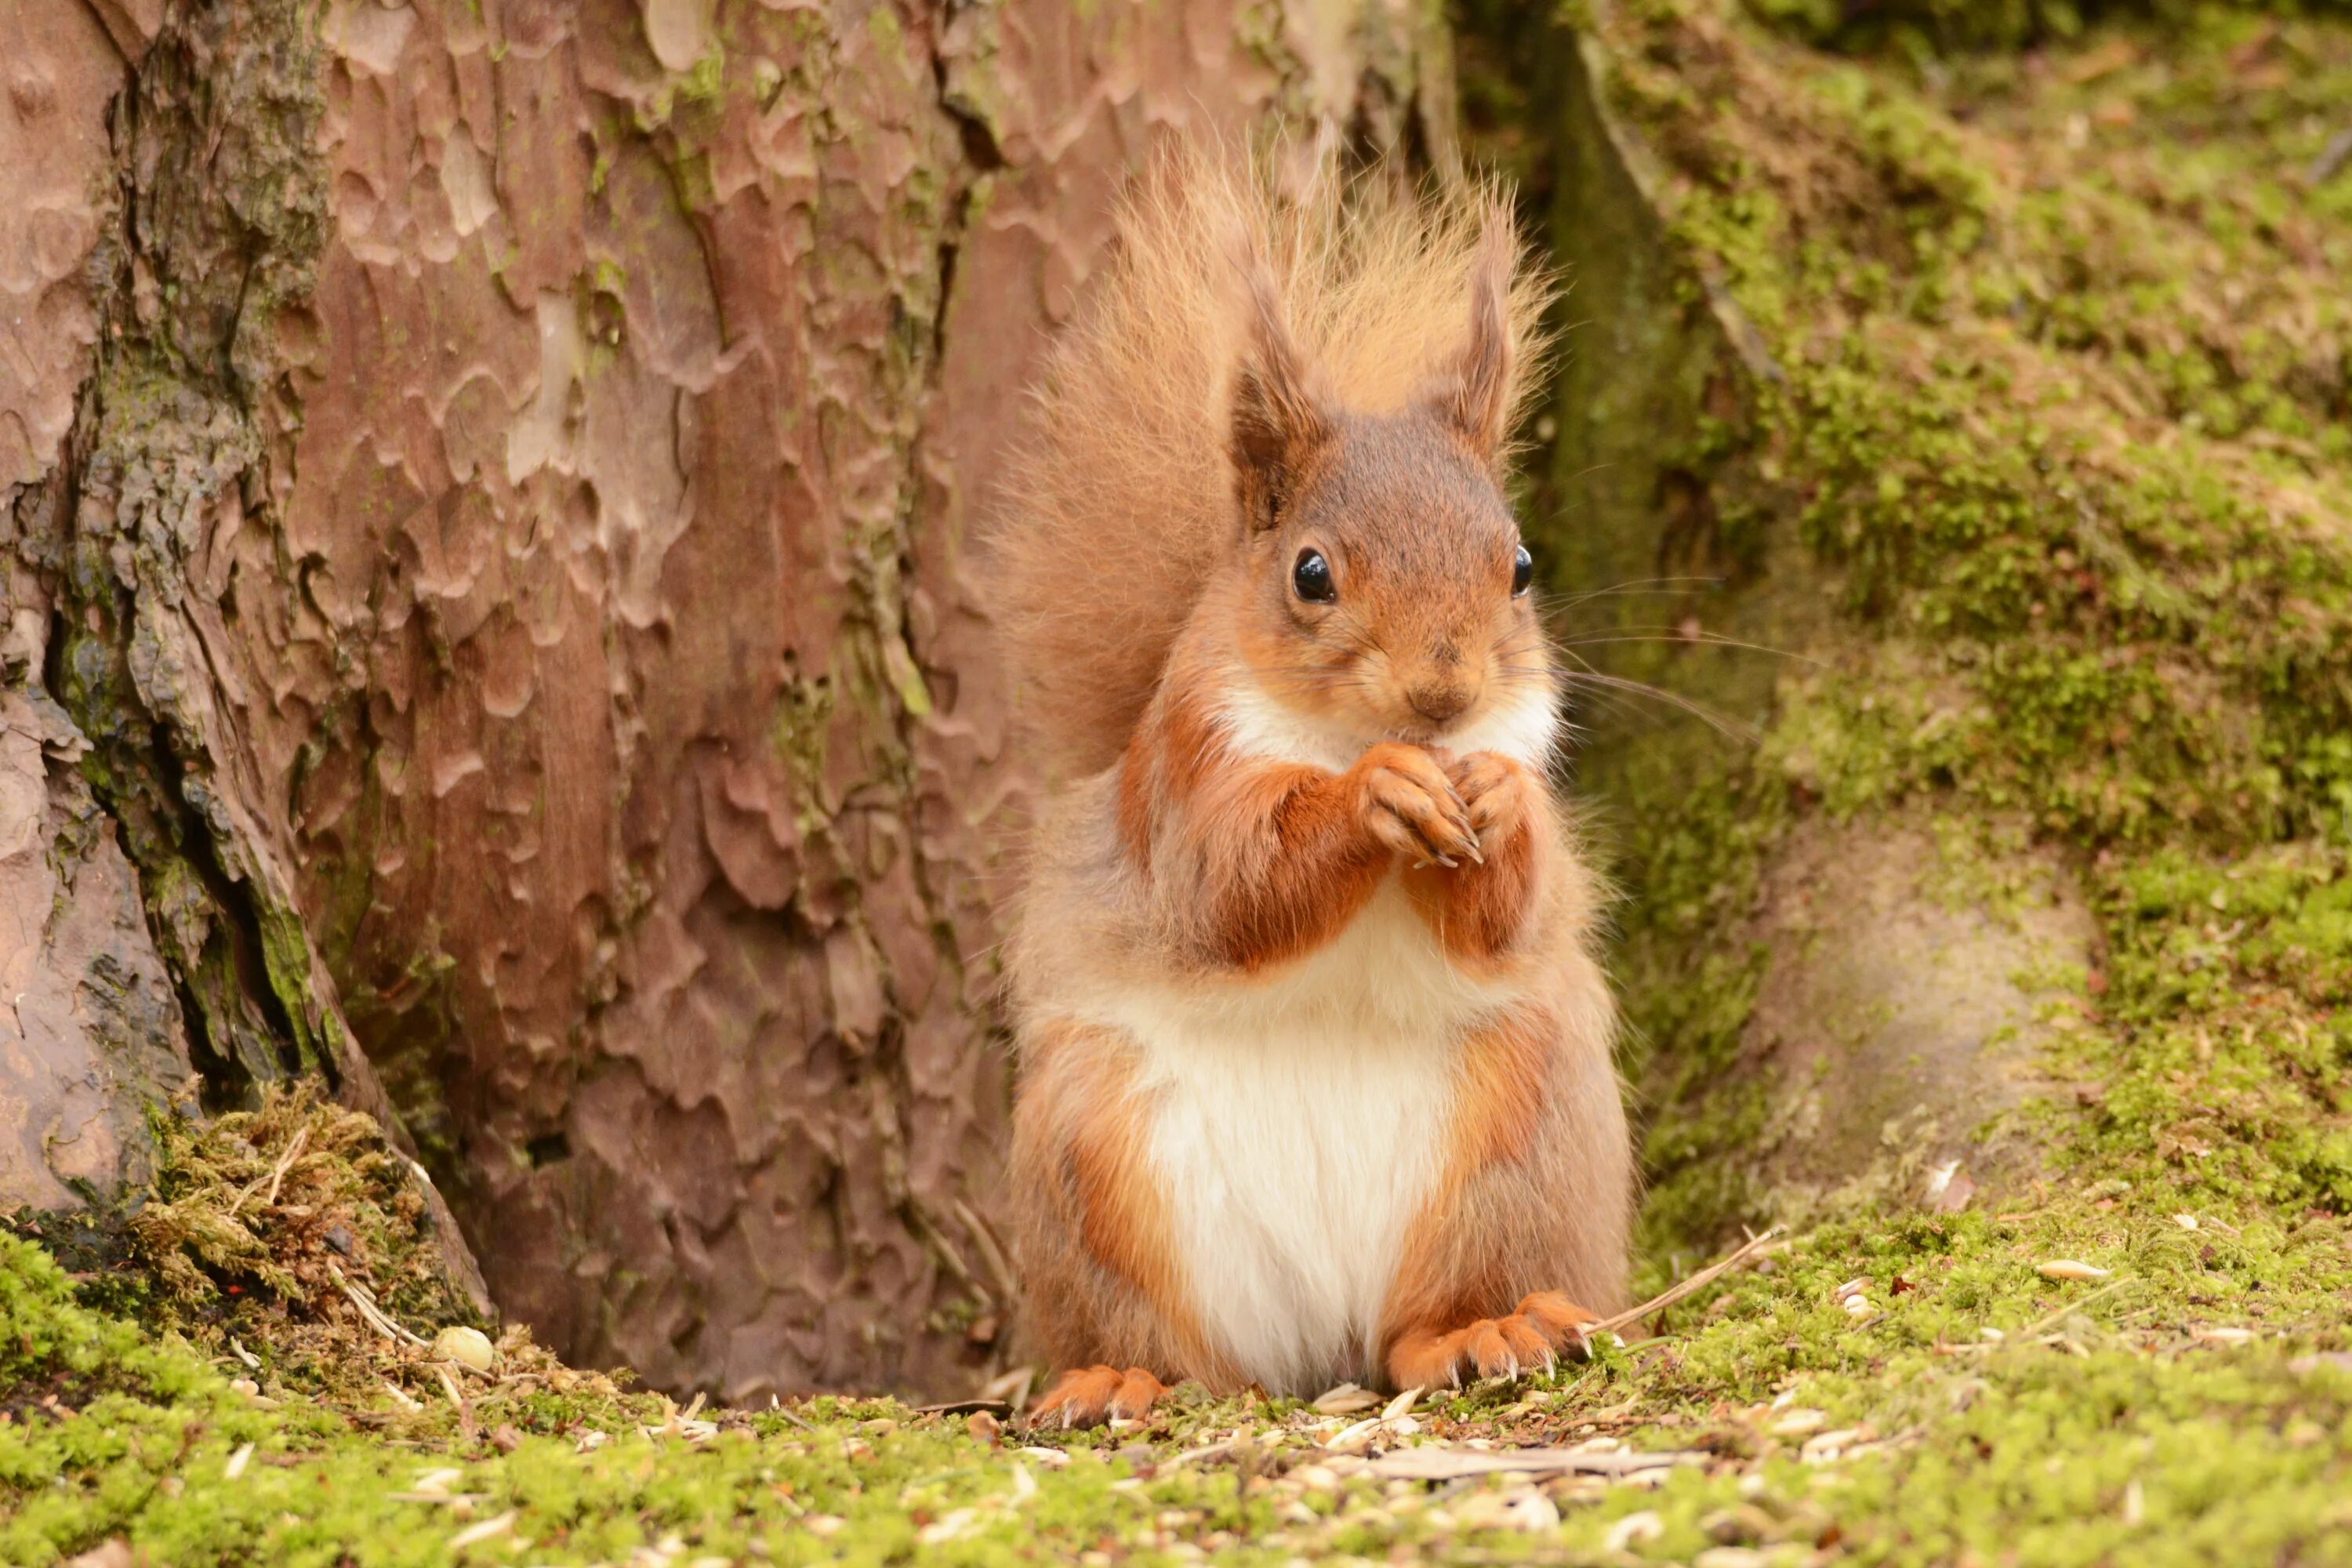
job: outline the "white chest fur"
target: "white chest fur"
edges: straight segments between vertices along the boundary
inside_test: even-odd
[[[1144,1061],[1137,1088],[1149,1100],[1149,1146],[1199,1322],[1240,1374],[1273,1391],[1313,1394],[1343,1379],[1367,1380],[1375,1332],[1408,1230],[1440,1175],[1459,1043],[1466,1027],[1505,998],[1456,973],[1391,880],[1339,938],[1275,977],[1123,997],[1102,1011],[1139,1043]]]
[[[1368,748],[1365,738],[1333,717],[1304,711],[1278,701],[1253,683],[1241,682],[1224,695],[1215,710],[1225,747],[1235,755],[1307,763],[1342,773]],[[1445,747],[1459,756],[1487,750],[1499,752],[1541,773],[1547,769],[1558,742],[1561,721],[1556,698],[1548,684],[1530,683],[1512,690],[1473,722],[1446,737]]]

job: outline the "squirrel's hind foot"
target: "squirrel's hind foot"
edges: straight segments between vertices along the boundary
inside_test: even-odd
[[[1467,1379],[1520,1375],[1538,1370],[1549,1370],[1563,1353],[1582,1357],[1588,1350],[1582,1328],[1598,1318],[1559,1292],[1536,1292],[1524,1297],[1512,1314],[1478,1320],[1452,1331],[1418,1331],[1402,1335],[1389,1352],[1389,1374],[1398,1387],[1458,1386]]]
[[[1031,1408],[1028,1420],[1033,1426],[1087,1427],[1112,1418],[1140,1420],[1169,1390],[1155,1375],[1139,1367],[1121,1370],[1107,1365],[1067,1369]]]

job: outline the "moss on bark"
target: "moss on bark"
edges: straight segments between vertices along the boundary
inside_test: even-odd
[[[1652,1099],[1653,1236],[1692,1247],[1766,1213],[1808,1213],[1822,1193],[1785,1183],[1790,1052],[1757,1025],[1756,999],[1789,970],[1819,965],[1785,907],[1793,847],[1829,833],[1859,859],[1895,830],[1932,840],[1937,862],[1918,891],[2021,931],[2033,910],[2081,903],[2093,916],[2085,938],[2020,959],[2013,989],[2035,1011],[2036,1057],[2078,1107],[2040,1114],[2048,1169],[2132,1157],[2137,1175],[2334,1210],[2344,1113],[2328,947],[2312,936],[2284,965],[2244,946],[2252,921],[2164,903],[2162,936],[2126,919],[2160,864],[2236,883],[2277,857],[2307,869],[2276,916],[2312,934],[2343,857],[2352,556],[2344,550],[2347,319],[2329,261],[2352,239],[2341,183],[2311,180],[2352,55],[2341,25],[2217,13],[2187,26],[2117,26],[2039,56],[1838,61],[1775,36],[1730,6],[1664,3],[1590,9],[1582,34],[1552,37],[1574,81],[1548,155],[1561,171],[1614,159],[1612,181],[1557,174],[1551,212],[1563,257],[1638,250],[1587,271],[1571,310],[1600,323],[1639,313],[1650,325],[1578,330],[1537,529],[1557,542],[1555,585],[1581,595],[1632,576],[1707,579],[1571,605],[1570,643],[1616,679],[1655,681],[1754,727],[1747,746],[1687,723],[1651,731],[1601,712],[1583,768],[1624,850],[1629,1003],[1643,1040],[1633,1066]],[[2198,1001],[2126,956],[2153,947],[2227,975]],[[2170,1043],[2215,1036],[2223,996],[2236,1038],[2184,1065]],[[1860,865],[1811,890],[1823,902],[1855,897]],[[1633,404],[1607,402],[1596,384],[1664,389]],[[1928,1103],[1926,1112],[1965,1121],[1979,1107]]]

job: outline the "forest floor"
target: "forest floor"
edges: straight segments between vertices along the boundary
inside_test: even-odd
[[[435,1331],[430,1317],[462,1317],[414,1265],[423,1229],[401,1232],[403,1169],[378,1155],[350,1177],[361,1118],[292,1100],[219,1122],[182,1146],[124,1260],[69,1277],[38,1241],[0,1234],[0,1560],[14,1564],[448,1563],[1066,1563],[1328,1560],[1683,1563],[2352,1562],[2351,1249],[2340,1217],[2202,1205],[2182,1193],[2112,1179],[2069,1181],[1994,1212],[1830,1223],[1764,1253],[1670,1310],[1647,1335],[1540,1375],[1388,1401],[1345,1388],[1312,1404],[1180,1393],[1149,1422],[1095,1431],[1025,1430],[1006,1413],[825,1397],[751,1412],[687,1406],[563,1367],[512,1329],[495,1346]],[[177,1257],[218,1278],[240,1232],[265,1246],[283,1288],[225,1293],[169,1274]]]
[[[465,1315],[425,1265],[413,1177],[344,1114],[296,1099],[166,1134],[159,1192],[112,1237],[52,1222],[0,1232],[0,1563],[220,1564],[1292,1562],[2076,1564],[2352,1561],[2352,678],[2345,270],[2352,266],[2352,174],[2341,174],[2352,27],[2231,14],[2179,42],[2111,27],[2030,56],[1921,65],[1840,61],[1706,0],[1612,7],[1626,110],[1673,159],[1667,228],[1746,310],[1784,378],[1750,466],[1754,516],[1786,520],[1846,586],[1858,657],[1787,693],[1789,715],[1714,808],[1666,815],[1635,850],[1625,964],[1636,1019],[1700,1079],[1722,1076],[1670,1000],[1721,1001],[1736,964],[1675,968],[1728,922],[1759,829],[1795,813],[1951,812],[1961,863],[1988,824],[2073,855],[2099,931],[2095,968],[2051,977],[2053,1098],[2031,1118],[2045,1173],[1947,1215],[1832,1193],[1796,1209],[1714,1175],[1753,1121],[1689,1123],[1671,1085],[1654,1094],[1643,1282],[1660,1289],[1733,1219],[1792,1221],[1787,1242],[1598,1350],[1542,1375],[1389,1403],[1344,1390],[1314,1404],[1180,1394],[1148,1423],[1104,1432],[1024,1431],[1009,1414],[824,1397],[753,1412],[686,1406],[559,1363],[512,1329],[493,1346],[444,1331]]]

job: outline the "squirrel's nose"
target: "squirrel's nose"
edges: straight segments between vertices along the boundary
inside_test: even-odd
[[[1410,704],[1417,713],[1433,723],[1445,723],[1462,713],[1470,705],[1471,694],[1466,686],[1457,683],[1433,684],[1413,687],[1407,694]]]

